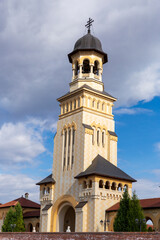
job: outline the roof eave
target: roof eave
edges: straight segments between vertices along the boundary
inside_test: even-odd
[[[106,177],[110,177],[110,178],[123,180],[131,182],[137,182],[137,180],[133,179],[132,180],[130,179],[131,180],[128,179],[117,177],[107,175],[98,173],[91,173],[82,175],[79,174],[73,178],[77,179],[90,176],[93,175]]]
[[[72,55],[73,55],[78,52],[81,51],[94,51],[99,53],[103,55],[104,59],[103,63],[104,65],[107,61],[108,63],[108,56],[105,52],[97,50],[93,48],[87,48],[85,49],[77,49],[68,54],[69,62],[72,63]]]
[[[102,95],[104,97],[112,100],[113,102],[117,100],[118,99],[112,96],[105,95],[102,91],[102,94],[101,92],[97,92],[91,89],[89,89],[84,86],[83,88],[83,86],[77,89],[72,92],[68,92],[68,93],[58,98],[57,97],[57,101],[61,102],[62,101],[66,98],[75,94],[80,91],[85,91],[83,90],[90,92],[94,92],[96,94]]]

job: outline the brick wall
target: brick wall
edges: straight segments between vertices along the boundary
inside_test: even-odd
[[[0,233],[0,240],[103,240],[139,240],[137,239],[144,240],[148,239],[151,240],[160,240],[160,232],[158,233]]]

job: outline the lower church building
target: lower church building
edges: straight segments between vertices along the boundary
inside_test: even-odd
[[[72,65],[72,78],[69,85],[70,91],[58,98],[60,105],[60,113],[57,125],[57,132],[54,139],[54,144],[53,169],[52,174],[47,177],[38,183],[40,186],[40,201],[41,205],[40,218],[40,232],[63,232],[68,231],[75,232],[82,232],[109,231],[109,225],[104,223],[113,219],[106,219],[106,210],[121,200],[124,188],[127,188],[130,195],[132,194],[132,184],[135,180],[117,167],[117,144],[118,138],[115,132],[115,126],[114,117],[112,113],[112,108],[116,99],[104,90],[104,85],[102,80],[103,66],[108,60],[107,54],[102,50],[102,46],[100,40],[91,34],[90,28],[91,24],[90,19],[87,25],[88,29],[88,33],[82,37],[75,43],[73,51],[68,55],[69,61]]]

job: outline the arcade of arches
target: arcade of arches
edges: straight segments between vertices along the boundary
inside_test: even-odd
[[[140,200],[140,204],[143,210],[146,221],[146,223],[149,219],[151,223],[152,221],[153,226],[153,230],[158,231],[160,231],[160,198],[154,198],[150,199],[144,199]],[[106,210],[106,220],[109,220],[110,222],[109,227],[109,231],[113,231],[113,225],[115,217],[119,208],[119,203],[118,203],[114,205],[113,206]]]

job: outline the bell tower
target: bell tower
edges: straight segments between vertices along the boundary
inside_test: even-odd
[[[108,60],[107,54],[102,50],[102,46],[100,40],[92,35],[90,28],[93,21],[90,18],[86,25],[88,29],[88,33],[82,37],[75,43],[73,51],[68,56],[69,60],[72,65],[72,69],[73,73],[69,92],[58,98],[61,110],[57,124],[57,131],[54,140],[53,170],[51,175],[39,182],[40,188],[41,214],[41,231],[65,231],[69,228],[73,231],[81,232],[86,231],[98,231],[111,230],[106,226],[102,226],[101,223],[105,218],[105,209],[120,201],[124,189],[127,188],[130,195],[132,190],[132,184],[135,180],[129,176],[117,167],[117,144],[118,138],[115,132],[115,126],[114,117],[112,113],[112,108],[116,99],[108,93],[104,91],[104,85],[102,81],[103,66]]]
[[[72,81],[70,84],[70,91],[73,91],[78,88],[86,84],[91,87],[98,90],[102,91],[104,90],[104,86],[102,81],[103,65],[104,64],[108,61],[108,57],[106,53],[102,51],[102,46],[100,40],[92,35],[91,36],[91,32],[90,28],[92,24],[93,20],[89,18],[89,20],[85,26],[88,28],[88,33],[77,41],[74,46],[73,50],[68,56],[70,63],[72,63],[72,69],[73,73],[72,77]]]

